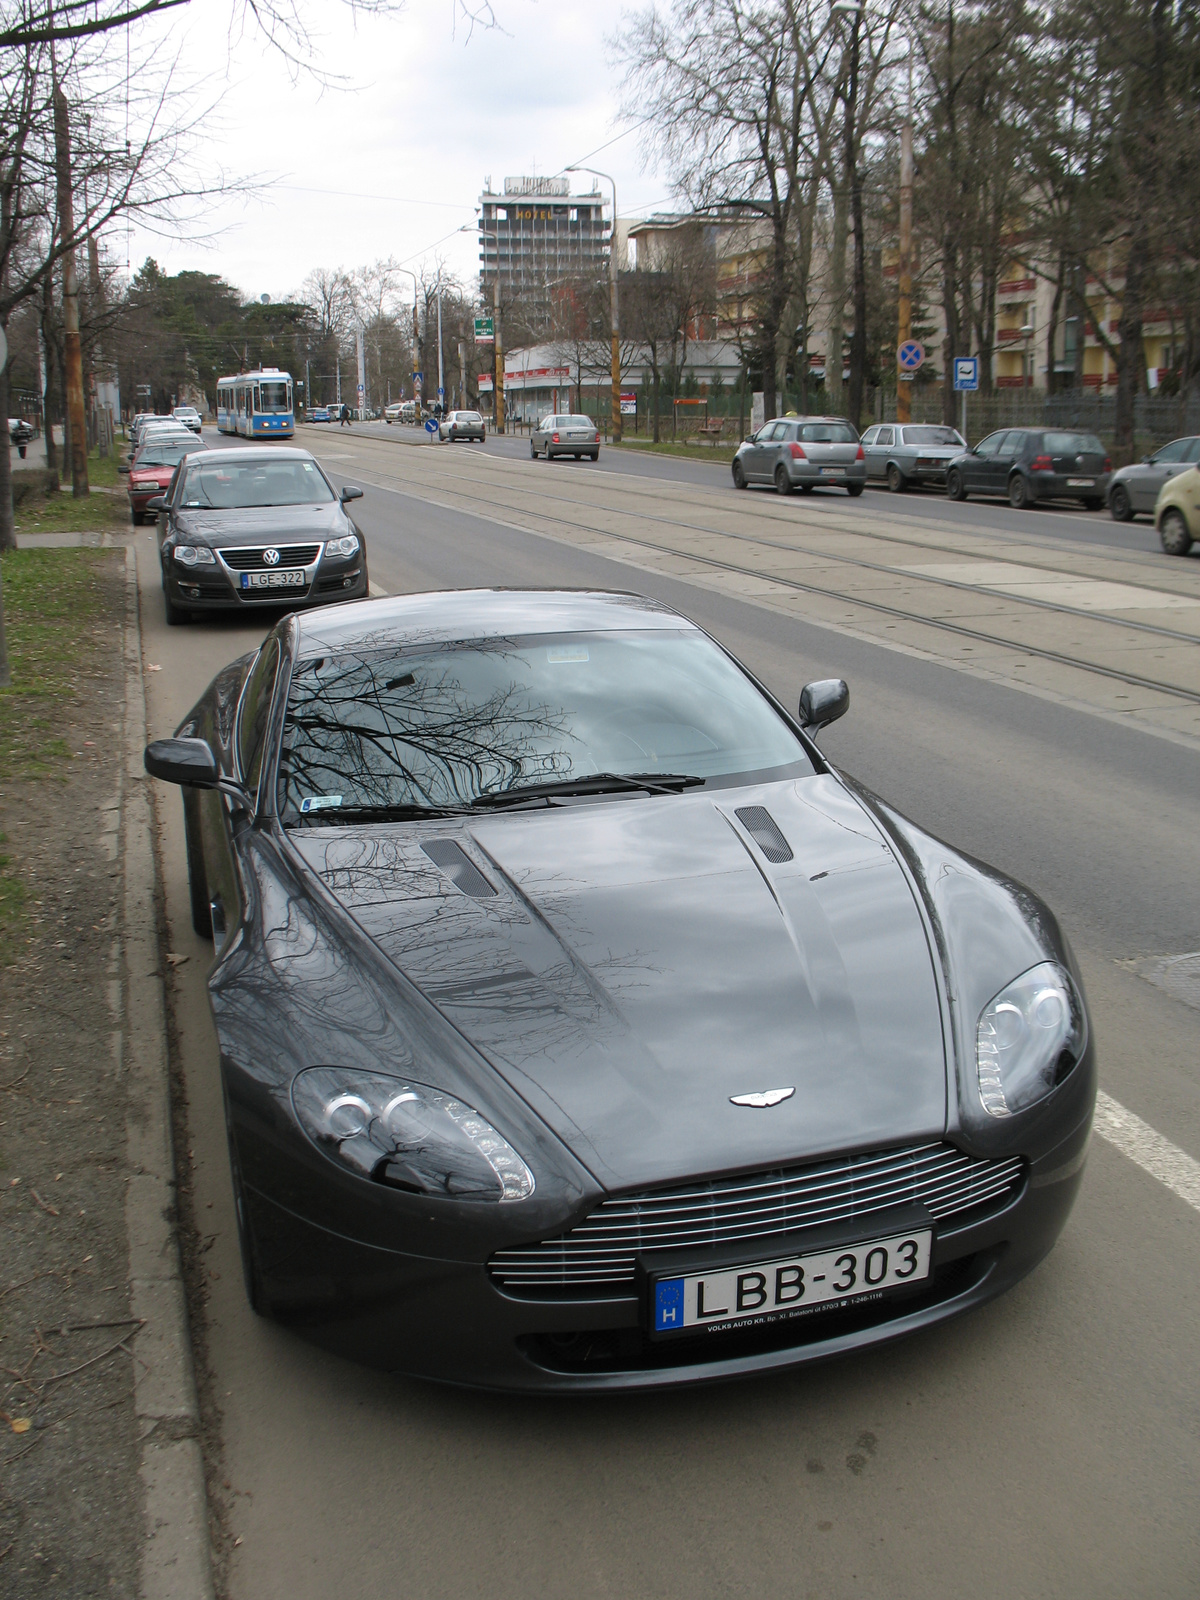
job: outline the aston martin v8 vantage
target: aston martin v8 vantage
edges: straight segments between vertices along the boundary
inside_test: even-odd
[[[182,785],[194,923],[217,947],[210,976],[246,1286],[253,1306],[328,1348],[393,1371],[497,1389],[559,1392],[686,1384],[780,1369],[911,1333],[979,1305],[1013,1285],[1052,1249],[1080,1185],[1095,1094],[1094,1056],[1079,972],[1055,917],[1029,889],[938,841],[830,764],[814,736],[849,705],[844,681],[809,683],[793,716],[702,629],[651,599],[605,593],[481,591],[398,596],[293,614],[217,677],[174,736],[147,746],[147,770]]]

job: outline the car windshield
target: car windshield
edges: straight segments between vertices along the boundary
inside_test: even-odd
[[[188,441],[166,441],[149,444],[139,452],[134,463],[135,468],[175,465],[185,455],[206,448],[195,438]]]
[[[1089,433],[1065,432],[1047,432],[1043,437],[1043,449],[1051,455],[1082,454],[1104,454],[1104,448],[1099,438]]]
[[[591,429],[594,425],[589,417],[582,415],[559,416],[555,421],[557,428],[586,428]]]
[[[481,422],[481,418],[479,414],[474,412],[460,412],[456,414],[459,422],[471,425]]]
[[[953,428],[942,426],[905,426],[903,430],[903,440],[905,444],[923,446],[962,446],[963,441]]]
[[[229,509],[328,503],[334,500],[335,495],[314,461],[291,459],[232,461],[225,452],[216,452],[187,467],[179,503],[186,509]]]
[[[799,426],[796,436],[804,443],[824,443],[845,444],[858,442],[858,434],[848,423],[835,422],[806,423]]]
[[[465,806],[484,796],[604,774],[690,774],[702,779],[802,775],[812,770],[801,741],[735,664],[705,636],[688,628],[489,639],[434,648],[419,645],[300,661],[292,675],[278,778],[278,810],[285,825],[337,821],[337,812]]]

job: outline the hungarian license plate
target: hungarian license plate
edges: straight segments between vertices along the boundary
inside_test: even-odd
[[[241,576],[241,586],[242,590],[253,589],[271,589],[304,587],[306,581],[304,572],[298,568],[280,571],[260,572],[244,572]]]
[[[1094,478],[1068,478],[1068,487],[1094,487]]]
[[[653,1277],[649,1284],[651,1333],[656,1337],[708,1328],[744,1327],[804,1313],[809,1308],[836,1302],[861,1302],[929,1277],[932,1231],[923,1229],[853,1245],[694,1274]]]
[[[824,466],[819,469],[822,475],[840,476],[843,475],[843,469],[839,467]]]

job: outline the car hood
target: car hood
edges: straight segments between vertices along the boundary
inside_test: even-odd
[[[230,510],[180,510],[175,514],[174,525],[178,534],[228,546],[261,544],[266,541],[323,540],[340,536],[351,528],[339,501],[327,505],[249,508]]]
[[[630,1187],[941,1135],[945,1124],[947,1079],[940,1010],[929,946],[908,881],[874,820],[835,778],[818,776],[772,786],[624,800],[494,816],[438,828],[319,829],[291,834],[293,843],[359,925],[609,1188]],[[770,865],[736,813],[748,806],[765,806],[795,852],[791,861]],[[458,847],[488,881],[437,866],[423,847],[435,839]],[[729,1097],[782,1087],[795,1093],[771,1109],[736,1107]]]

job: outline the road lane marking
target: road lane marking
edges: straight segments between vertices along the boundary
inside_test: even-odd
[[[1103,1138],[1196,1210],[1200,1212],[1200,1163],[1174,1145],[1141,1119],[1103,1092],[1099,1092],[1092,1130]]]

